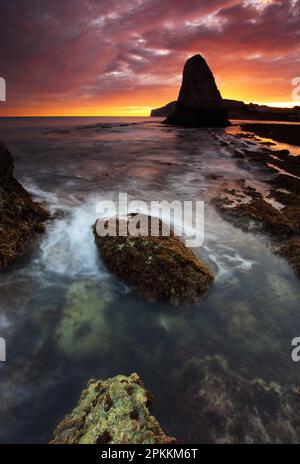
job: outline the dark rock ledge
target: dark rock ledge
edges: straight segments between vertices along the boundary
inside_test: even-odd
[[[42,233],[45,229],[44,221],[50,218],[49,213],[32,200],[31,196],[13,176],[13,172],[14,166],[12,157],[5,144],[0,141],[0,270],[16,258],[26,252],[29,248],[34,238],[37,233]]]

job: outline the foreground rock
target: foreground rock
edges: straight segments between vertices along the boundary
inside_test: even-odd
[[[187,60],[184,67],[182,84],[176,105],[175,110],[170,112],[165,122],[166,124],[190,127],[224,127],[230,124],[227,118],[227,114],[223,105],[223,101],[220,93],[216,85],[214,77],[204,58],[198,54]]]
[[[94,228],[95,240],[102,257],[108,268],[127,284],[136,288],[139,293],[150,301],[163,300],[174,304],[197,301],[206,291],[213,280],[213,275],[206,265],[199,260],[194,255],[172,231],[169,236],[162,236],[163,223],[159,220],[159,236],[151,236],[151,217],[142,215],[143,219],[141,229],[146,228],[143,232],[144,236],[136,236],[131,234],[129,229],[136,220],[136,215],[129,215],[127,219],[121,220],[113,218],[111,220],[103,219],[98,223],[109,227],[109,221],[116,222],[116,236],[100,236],[97,232],[97,222]],[[121,236],[120,231],[124,226],[128,236]]]
[[[226,443],[230,444],[255,443],[299,443],[300,437],[299,400],[299,389],[296,385],[292,388],[258,378],[246,379],[231,370],[225,358],[218,356],[200,358],[191,358],[182,368],[173,373],[173,382],[179,386],[178,396],[181,401],[182,407],[189,419],[186,424],[186,432],[189,442],[198,443]]]
[[[145,388],[137,374],[132,374],[128,377],[121,375],[102,381],[90,380],[86,389],[82,393],[78,406],[59,424],[54,433],[52,444],[150,444],[172,444],[176,441],[164,433],[156,419],[151,414],[149,409],[151,401],[151,396]]]
[[[6,146],[0,141],[0,228],[1,232],[0,247],[0,270],[8,264],[14,259],[22,254],[29,248],[36,233],[43,232],[45,228],[43,221],[49,218],[49,214],[37,204],[33,202],[29,194],[16,180],[13,176],[13,168],[14,170],[13,160]]]

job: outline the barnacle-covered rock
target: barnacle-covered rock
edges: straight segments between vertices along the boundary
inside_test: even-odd
[[[160,444],[169,444],[176,441],[164,433],[155,417],[150,412],[151,395],[144,387],[138,375],[134,373],[129,376],[120,375],[106,380],[90,380],[86,389],[82,393],[78,406],[59,424],[54,433],[52,444]]]

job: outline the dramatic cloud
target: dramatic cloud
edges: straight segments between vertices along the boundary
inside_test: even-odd
[[[266,102],[289,101],[291,93],[291,79],[300,74],[300,0],[163,0],[0,0],[0,47],[1,59],[0,76],[5,78],[7,83],[8,101],[0,104],[0,114],[114,114],[121,113],[146,114],[149,107],[163,104],[177,96],[183,65],[187,57],[200,52],[205,56],[216,75],[218,84],[224,97]]]

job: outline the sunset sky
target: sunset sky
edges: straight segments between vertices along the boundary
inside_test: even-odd
[[[95,0],[0,0],[0,76],[5,78],[7,86],[7,103],[0,102],[0,115],[148,115],[151,108],[161,106],[177,98],[183,65],[186,59],[196,53],[201,53],[207,60],[215,76],[223,97],[263,103],[276,103],[293,106],[298,103],[291,101],[292,79],[300,74],[300,0]]]

